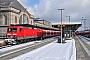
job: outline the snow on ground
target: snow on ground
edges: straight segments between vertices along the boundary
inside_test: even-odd
[[[62,43],[53,42],[40,48],[36,49],[32,51],[19,56],[12,59],[10,60],[76,60],[76,51],[75,42],[73,38],[72,40],[68,40],[64,41],[67,43],[61,44]]]

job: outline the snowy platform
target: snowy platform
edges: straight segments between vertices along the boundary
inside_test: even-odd
[[[60,44],[62,43],[57,43],[56,41],[42,47],[34,50],[25,54],[19,56],[12,59],[10,60],[76,60],[76,51],[75,42],[73,38],[72,40],[68,40],[64,41],[67,43]]]

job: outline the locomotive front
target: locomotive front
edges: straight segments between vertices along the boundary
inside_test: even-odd
[[[7,28],[7,32],[6,35],[7,39],[5,39],[6,43],[9,44],[16,44],[16,41],[15,41],[17,37],[17,32],[18,28],[16,27],[11,27],[11,26]]]

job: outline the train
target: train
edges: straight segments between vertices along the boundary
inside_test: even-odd
[[[19,44],[25,42],[27,42],[33,40],[38,40],[36,39],[40,40],[38,39],[42,40],[46,38],[57,36],[59,36],[61,34],[60,30],[53,29],[49,28],[41,27],[28,24],[19,24],[15,25],[11,24],[13,25],[8,26],[6,34],[6,39],[5,40],[6,44]],[[62,31],[62,35],[65,35],[63,33]]]
[[[90,30],[84,30],[82,31],[76,31],[75,33],[76,35],[80,35],[90,38]]]

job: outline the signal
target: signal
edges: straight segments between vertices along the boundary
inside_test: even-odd
[[[60,28],[60,24],[58,24],[58,28]]]

